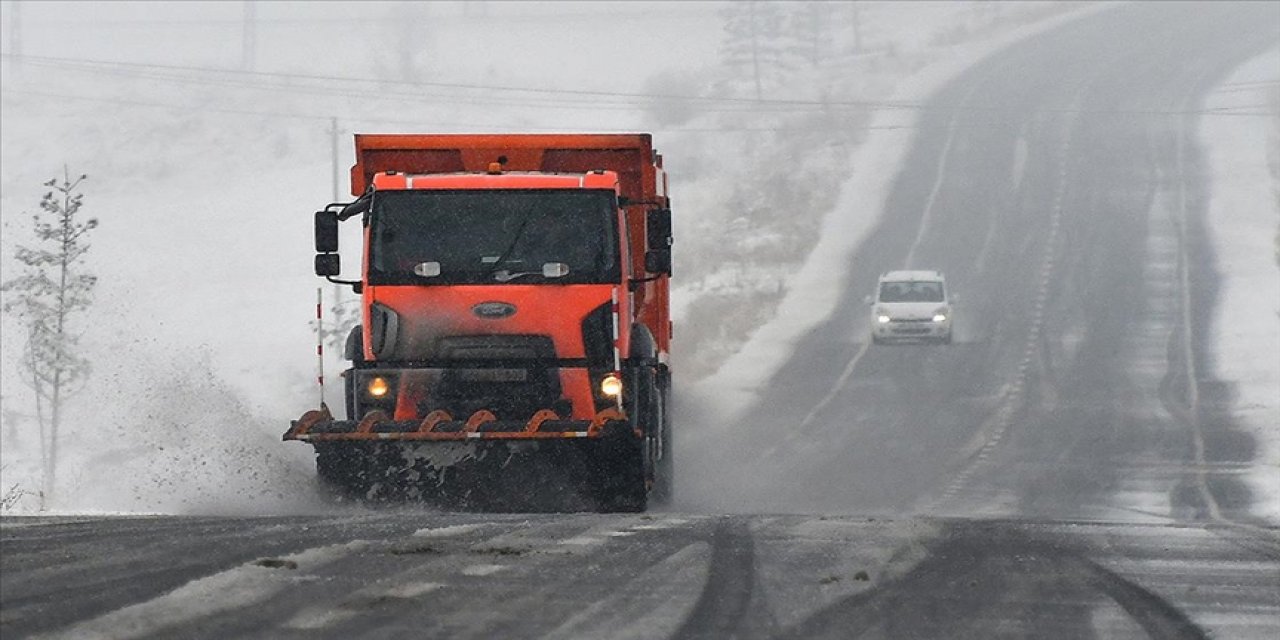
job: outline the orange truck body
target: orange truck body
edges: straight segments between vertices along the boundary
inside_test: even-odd
[[[352,204],[334,204],[317,215],[317,274],[322,260],[337,247],[321,247],[321,217],[362,215],[364,238],[360,282],[362,321],[349,338],[346,354],[353,364],[345,373],[347,420],[336,420],[325,406],[295,420],[283,438],[328,446],[375,441],[429,445],[432,441],[610,440],[585,455],[611,457],[609,465],[587,464],[603,473],[630,474],[633,455],[643,471],[644,491],[669,481],[670,437],[667,402],[670,384],[670,208],[665,171],[648,134],[384,134],[355,136],[356,164],[351,168]],[[620,382],[621,392],[606,393],[610,377]],[[622,487],[612,477],[593,480]]]

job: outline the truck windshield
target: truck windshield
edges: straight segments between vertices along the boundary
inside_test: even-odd
[[[941,302],[945,301],[942,283],[937,281],[892,281],[881,283],[879,300],[886,303],[905,302]]]
[[[553,282],[559,284],[607,283],[620,281],[619,248],[614,195],[608,191],[540,190],[389,191],[375,194],[371,216],[368,283],[373,284],[487,284]],[[554,277],[543,276],[546,264],[553,264]]]

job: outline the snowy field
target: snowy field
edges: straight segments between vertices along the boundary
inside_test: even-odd
[[[330,121],[338,123],[340,174],[351,164],[349,134],[355,131],[652,131],[667,161],[677,206],[676,364],[688,384],[718,371],[705,388],[733,388],[745,395],[767,375],[804,324],[787,315],[774,319],[773,309],[813,299],[835,282],[819,276],[873,224],[877,207],[854,203],[852,194],[883,194],[897,160],[910,142],[910,112],[898,109],[741,110],[732,100],[752,94],[752,82],[720,64],[723,3],[652,5],[488,3],[482,15],[455,4],[325,3],[323,15],[298,15],[300,5],[259,4],[256,46],[246,64],[238,3],[108,4],[23,3],[24,62],[5,57],[0,92],[3,136],[0,140],[0,274],[12,278],[14,245],[26,243],[43,182],[68,168],[87,174],[85,214],[101,219],[86,266],[100,278],[92,311],[78,326],[95,372],[74,399],[63,427],[61,474],[51,509],[62,512],[273,513],[310,510],[311,449],[278,442],[288,421],[316,403],[311,319],[317,281],[310,273],[310,212],[333,197]],[[765,82],[770,96],[869,102],[920,99],[984,54],[1074,14],[1106,8],[1076,3],[858,3],[858,50],[842,49],[820,65]],[[37,452],[29,391],[18,377],[22,332],[5,316],[2,340],[1,491],[29,492],[38,485]],[[638,29],[664,33],[661,46],[643,53],[612,45],[617,13]],[[408,55],[397,54],[396,42],[428,42]],[[27,494],[13,508],[29,512],[37,502]],[[342,364],[333,356],[326,364],[331,381]],[[641,99],[645,93],[702,99]],[[6,34],[14,5],[3,2]],[[747,396],[731,396],[721,416]]]
[[[1240,429],[1251,434],[1260,444],[1250,482],[1257,498],[1256,515],[1280,524],[1280,115],[1280,47],[1243,64],[1210,95],[1204,106],[1207,111],[1246,107],[1271,114],[1265,117],[1204,117],[1200,127],[1201,144],[1206,148],[1212,184],[1208,219],[1222,284],[1214,321],[1215,376],[1232,384],[1236,395],[1234,416]]]

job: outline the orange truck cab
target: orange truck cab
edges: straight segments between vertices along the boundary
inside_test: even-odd
[[[362,296],[362,323],[351,331],[345,350],[352,367],[344,372],[346,420],[337,420],[323,406],[294,421],[284,438],[314,444],[320,478],[341,491],[363,499],[428,477],[410,491],[416,495],[452,476],[455,484],[488,483],[492,480],[454,470],[431,451],[449,443],[470,443],[469,461],[489,457],[492,448],[519,449],[536,458],[571,455],[575,460],[557,466],[578,468],[598,509],[643,510],[650,498],[669,498],[671,485],[671,430],[668,417],[670,336],[671,214],[662,162],[647,134],[356,135],[356,163],[351,172],[353,203],[333,203],[316,214],[316,274],[354,287]],[[360,281],[339,281],[338,225],[357,215],[363,225],[364,249]],[[454,486],[457,495],[474,495],[476,486]],[[513,474],[509,456],[504,459],[499,475]]]

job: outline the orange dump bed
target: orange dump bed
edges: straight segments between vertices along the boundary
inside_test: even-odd
[[[534,171],[556,173],[585,173],[602,169],[619,173],[622,195],[636,205],[666,206],[666,179],[662,172],[661,157],[654,152],[650,134],[356,134],[356,162],[351,171],[352,195],[361,195],[367,189],[376,173],[392,171],[413,174],[472,172],[481,173],[487,171],[491,163],[500,162],[504,171]]]

